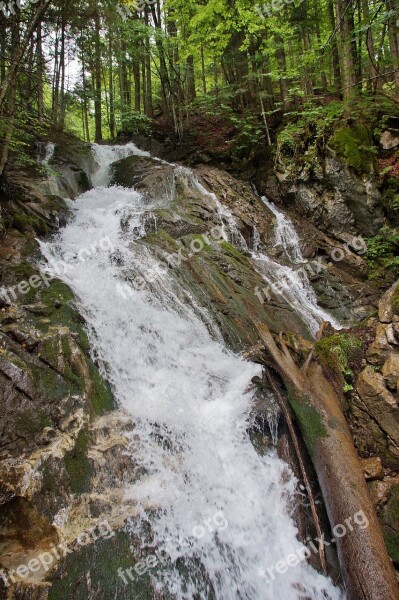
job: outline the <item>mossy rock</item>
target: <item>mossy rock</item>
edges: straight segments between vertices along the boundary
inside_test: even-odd
[[[332,370],[339,378],[348,383],[343,383],[345,392],[351,390],[351,382],[353,374],[351,364],[361,354],[363,345],[361,339],[352,334],[335,334],[317,341],[314,347],[315,355],[322,366]]]
[[[123,580],[118,574],[118,569],[126,570],[133,567],[139,559],[132,554],[131,547],[133,540],[128,533],[120,531],[108,539],[99,539],[94,544],[82,547],[67,557],[52,579],[52,583],[47,600],[87,600],[93,593],[97,600],[109,600],[114,597],[120,600],[150,600],[154,598],[154,591],[150,583],[150,572],[130,583],[127,576],[128,585]],[[90,582],[86,576],[81,575],[90,572]]]
[[[373,164],[375,160],[375,151],[370,130],[365,125],[357,124],[350,127],[345,127],[338,129],[330,140],[329,144],[346,163],[358,173],[370,173]]]
[[[65,454],[64,463],[65,461],[65,467],[68,474],[71,489],[73,493],[81,494],[88,491],[90,487],[90,481],[92,470],[87,454],[88,454],[89,439],[87,429],[83,428],[79,433],[74,447],[72,450]]]

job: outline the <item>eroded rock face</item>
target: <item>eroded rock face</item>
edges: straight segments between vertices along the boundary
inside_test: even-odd
[[[383,215],[379,192],[371,176],[364,174],[360,176],[348,167],[345,162],[331,152],[325,156],[323,164],[312,177],[306,172],[292,181],[287,173],[277,173],[284,194],[288,194],[296,211],[305,216],[319,229],[328,234],[352,233],[356,235],[371,236],[377,233],[383,223]]]

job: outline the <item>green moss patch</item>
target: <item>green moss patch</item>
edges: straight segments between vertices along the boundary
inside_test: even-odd
[[[353,374],[351,363],[358,358],[362,351],[362,340],[351,334],[336,334],[317,341],[314,347],[315,355],[322,366],[332,370],[334,373],[343,378],[344,382],[344,391],[350,391]]]
[[[90,463],[87,455],[88,449],[88,433],[86,429],[82,429],[79,433],[74,448],[69,452],[65,454],[65,458],[64,460],[69,479],[71,490],[75,493],[80,494],[88,491],[90,483],[91,469]]]
[[[328,432],[324,423],[322,417],[314,407],[310,405],[309,400],[305,397],[300,397],[293,389],[289,390],[288,399],[291,406],[299,422],[309,453],[313,455],[315,444],[320,438],[328,437]]]
[[[372,165],[375,159],[375,151],[370,130],[364,125],[358,124],[350,127],[345,127],[338,129],[332,137],[329,143],[339,156],[345,160],[348,165],[358,173],[370,173]]]

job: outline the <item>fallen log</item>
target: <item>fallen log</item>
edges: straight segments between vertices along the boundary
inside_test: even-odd
[[[257,323],[258,332],[272,360],[272,365],[281,376],[289,393],[289,402],[297,417],[308,449],[314,465],[324,499],[332,531],[335,539],[343,577],[349,600],[399,600],[399,589],[393,567],[386,550],[379,523],[372,504],[349,429],[340,405],[340,400],[335,390],[325,376],[320,366],[310,354],[302,366],[297,366],[281,335],[278,346],[266,325]]]

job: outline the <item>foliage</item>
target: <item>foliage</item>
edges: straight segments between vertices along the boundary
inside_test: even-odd
[[[316,356],[322,366],[330,369],[337,374],[341,375],[344,378],[343,391],[347,392],[352,390],[352,380],[353,372],[350,364],[360,355],[362,348],[362,340],[352,334],[336,334],[317,341],[314,348]]]
[[[148,134],[150,130],[151,119],[143,114],[132,110],[125,109],[122,113],[120,119],[120,127],[122,132],[126,134],[133,134],[135,133]]]
[[[370,268],[369,279],[378,279],[380,278],[389,282],[399,276],[399,234],[397,230],[384,227],[376,236],[366,239],[367,251],[365,258]]]
[[[317,157],[320,150],[323,150],[333,131],[334,127],[340,120],[344,112],[344,106],[342,102],[335,101],[326,105],[318,106],[308,103],[305,104],[302,110],[288,113],[285,115],[290,121],[280,131],[277,136],[277,151],[280,157],[286,157],[289,163],[292,158],[311,167],[315,166]]]

